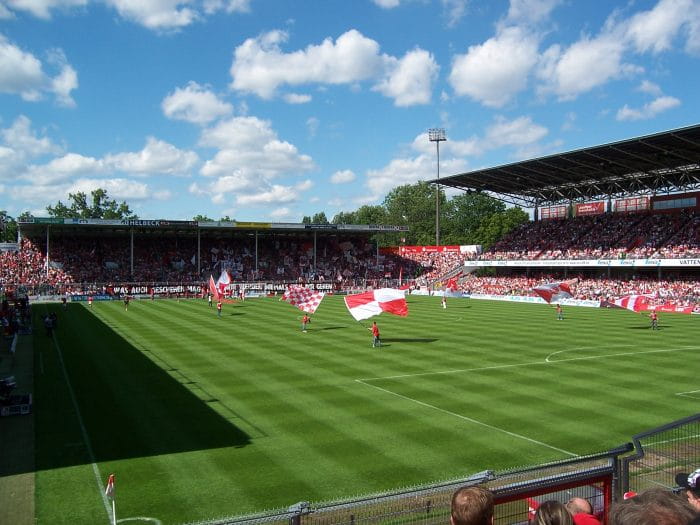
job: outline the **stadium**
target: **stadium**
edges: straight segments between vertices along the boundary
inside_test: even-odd
[[[18,240],[1,246],[4,335],[0,365],[3,406],[3,475],[2,504],[26,511],[21,501],[29,499],[37,523],[133,523],[192,524],[261,523],[444,523],[449,519],[451,494],[462,485],[483,485],[495,494],[495,524],[527,523],[533,507],[548,499],[587,498],[601,521],[624,493],[654,487],[674,488],[676,472],[692,472],[700,462],[700,388],[694,363],[699,349],[700,269],[700,125],[437,179],[431,184],[495,196],[513,205],[533,209],[533,218],[488,247],[460,245],[379,245],[378,235],[408,233],[412,225],[291,223],[30,217],[18,220]],[[409,314],[354,317],[351,297],[399,289]],[[292,289],[319,297],[308,327],[298,302],[285,300]],[[375,349],[368,325],[375,319],[381,328],[381,346]],[[555,286],[558,296],[545,298],[537,289]],[[660,316],[652,330],[649,313]]]

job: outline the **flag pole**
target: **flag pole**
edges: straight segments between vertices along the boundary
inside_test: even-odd
[[[112,509],[113,521],[113,525],[117,525],[116,509],[115,498],[112,498]]]

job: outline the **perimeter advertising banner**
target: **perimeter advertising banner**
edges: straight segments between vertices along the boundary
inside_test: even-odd
[[[650,208],[650,196],[640,196],[638,197],[633,197],[615,200],[614,203],[614,212],[631,212],[649,210]]]
[[[567,214],[567,205],[559,205],[561,206],[544,207],[539,210],[541,219],[557,219],[566,218]]]
[[[581,216],[600,215],[605,213],[605,201],[595,201],[597,202],[583,203],[579,203],[575,204],[574,212],[576,216]]]

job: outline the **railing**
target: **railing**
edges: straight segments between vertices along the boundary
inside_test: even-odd
[[[659,486],[669,488],[675,487],[675,475],[680,472],[691,472],[700,467],[700,413],[662,426],[637,435],[632,438],[635,454],[622,460],[622,475],[621,484],[624,491],[632,490],[638,492],[647,488]],[[681,393],[680,394],[700,399],[700,391]]]
[[[494,524],[527,524],[534,506],[543,501],[552,499],[565,502],[574,497],[586,498],[592,505],[594,513],[605,524],[610,505],[628,490],[639,491],[649,487],[660,486],[673,490],[677,472],[691,472],[700,466],[700,413],[634,436],[631,442],[606,452],[537,466],[500,472],[486,471],[461,479],[351,500],[315,504],[300,502],[286,509],[244,516],[223,518],[199,523],[199,525],[353,525],[398,524],[443,525],[449,522],[451,496],[458,487],[481,484],[493,491],[495,504]]]
[[[407,524],[442,525],[449,522],[451,498],[455,490],[463,486],[481,484],[493,491],[496,506],[494,523],[498,525],[528,522],[528,498],[532,501],[552,499],[567,500],[574,496],[587,498],[592,504],[595,511],[603,517],[617,488],[619,456],[632,450],[633,445],[629,444],[607,452],[528,468],[500,472],[484,471],[465,478],[437,484],[370,496],[358,499],[330,503],[312,504],[303,501],[283,510],[246,516],[224,518],[201,523],[211,525],[337,525]]]

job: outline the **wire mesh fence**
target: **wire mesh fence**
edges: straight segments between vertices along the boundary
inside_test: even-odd
[[[635,450],[635,455],[623,459],[622,466],[623,490],[630,490],[638,492],[651,487],[675,488],[675,475],[680,472],[689,473],[700,467],[700,413],[648,431],[634,436],[632,440]]]

